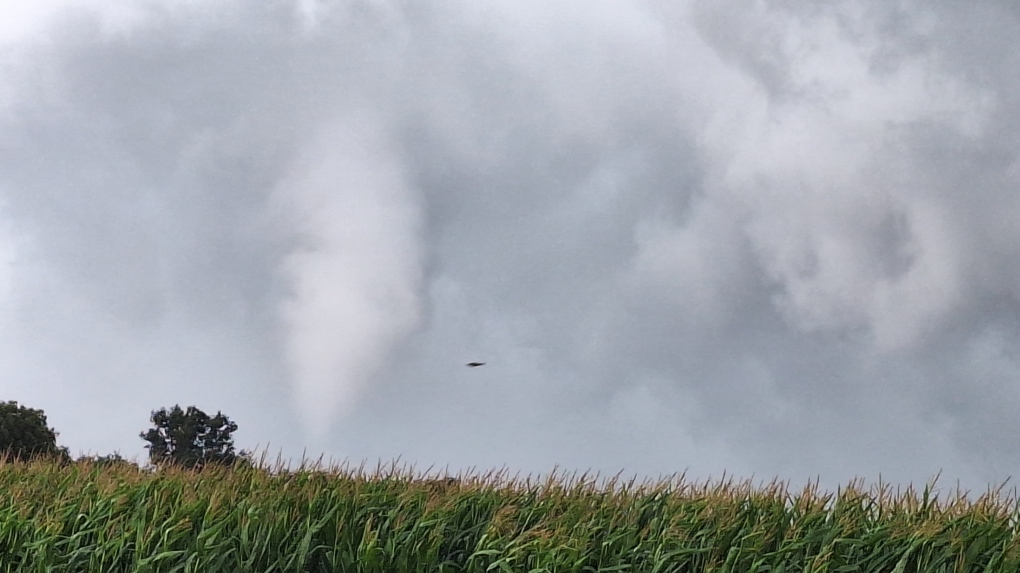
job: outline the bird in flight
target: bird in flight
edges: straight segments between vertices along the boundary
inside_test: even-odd
[[[471,362],[466,364],[466,366],[474,368],[477,367],[485,365],[485,363],[483,362]]]

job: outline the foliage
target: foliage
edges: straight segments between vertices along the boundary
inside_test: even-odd
[[[0,402],[0,454],[11,456],[20,459],[27,459],[37,456],[67,456],[67,448],[59,448],[56,443],[57,433],[47,426],[47,418],[42,410],[19,406],[17,401]]]
[[[75,460],[76,463],[86,465],[124,465],[137,468],[137,466],[132,462],[122,457],[119,452],[115,452],[112,454],[97,456],[81,456]]]
[[[150,463],[159,466],[170,464],[177,465],[187,468],[202,468],[208,464],[233,465],[237,457],[231,435],[238,426],[219,411],[214,417],[210,417],[198,408],[191,406],[185,411],[176,405],[169,410],[165,408],[152,412],[150,420],[156,426],[139,435],[148,443]]]
[[[5,571],[151,572],[190,571],[225,573],[255,571],[397,573],[422,571],[478,573],[489,572],[825,572],[1010,572],[1020,570],[1017,503],[990,494],[971,500],[959,493],[942,500],[929,489],[894,494],[881,486],[866,492],[855,483],[833,495],[810,487],[792,495],[782,483],[755,488],[745,483],[689,484],[680,479],[650,485],[586,479],[509,480],[501,473],[452,480],[422,479],[405,472],[306,468],[294,472],[277,469],[211,466],[200,473],[173,466],[157,472],[132,471],[118,465],[65,465],[35,461],[0,463],[0,550]]]

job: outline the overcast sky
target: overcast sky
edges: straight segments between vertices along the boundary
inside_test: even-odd
[[[685,471],[698,479],[721,475],[841,484],[853,478],[920,483],[942,470],[942,481],[982,489],[1020,471],[1020,35],[1020,9],[1015,2],[841,0],[824,4],[798,0],[502,0],[0,1],[0,398],[43,409],[69,449],[141,457],[151,410],[176,404],[223,412],[239,423],[236,446],[373,464],[393,460],[458,469],[504,467],[527,474],[560,468],[649,476]]]

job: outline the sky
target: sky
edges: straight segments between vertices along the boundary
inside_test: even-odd
[[[71,453],[119,453],[142,460],[151,411],[178,404],[226,414],[238,424],[235,445],[281,455],[467,471],[503,468],[526,475],[559,470],[654,477],[683,472],[697,480],[729,476],[838,486],[852,480],[923,483],[941,472],[940,483],[985,490],[1020,471],[1020,188],[1020,8],[1014,2],[733,0],[247,0],[188,1],[0,0],[0,398],[43,409]]]

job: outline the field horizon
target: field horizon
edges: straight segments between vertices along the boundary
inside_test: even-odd
[[[797,491],[781,480],[758,484],[732,477],[711,481],[688,481],[682,473],[667,480],[632,480],[574,472],[535,478],[498,470],[450,475],[432,468],[417,472],[407,465],[327,466],[313,460],[294,469],[278,464],[209,466],[199,471],[170,466],[145,469],[129,462],[59,461],[0,461],[0,551],[5,571],[223,571],[366,571],[527,572],[594,571],[813,571],[854,572],[1016,571],[1020,564],[1020,507],[1015,494],[1000,487],[975,497],[967,491],[941,492],[936,477],[922,488],[856,481],[832,493],[811,485]]]

